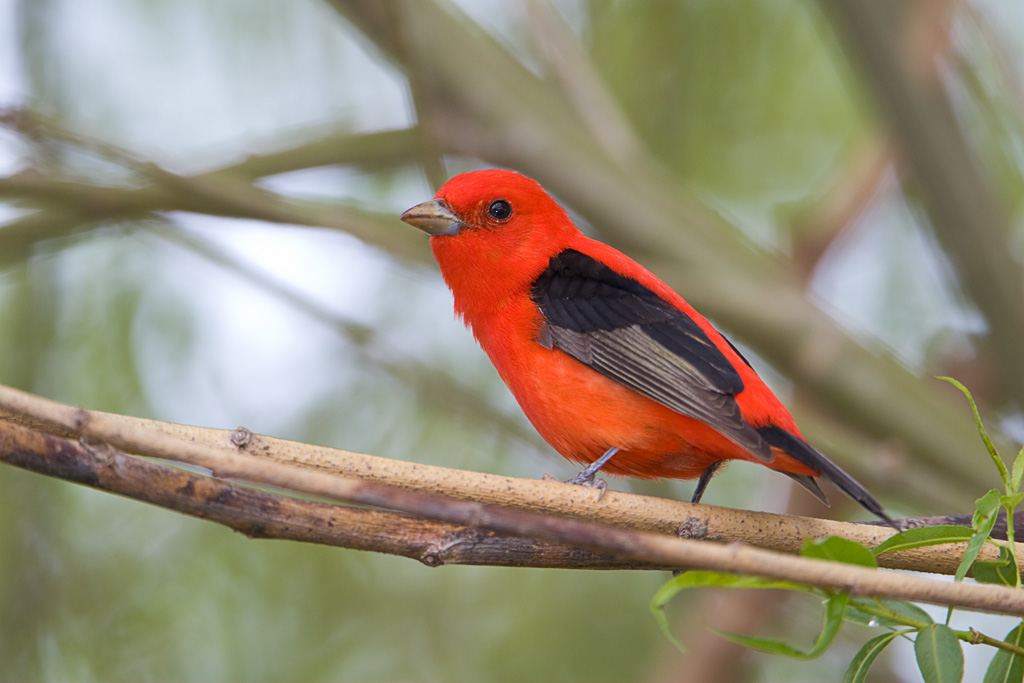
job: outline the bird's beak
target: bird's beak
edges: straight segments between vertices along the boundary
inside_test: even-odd
[[[444,235],[456,235],[464,225],[444,200],[436,199],[421,203],[408,209],[400,216],[401,220],[433,236]]]

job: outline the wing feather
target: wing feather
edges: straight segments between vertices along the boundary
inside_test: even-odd
[[[540,342],[559,349],[602,374],[683,415],[694,418],[716,430],[766,463],[774,460],[769,445],[744,418],[734,396],[743,390],[742,378],[694,320],[639,283],[621,275],[592,258],[575,250],[566,250],[552,258],[548,268],[533,285],[532,298],[545,316],[545,327],[537,337]]]

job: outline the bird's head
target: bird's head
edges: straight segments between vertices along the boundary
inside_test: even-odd
[[[463,235],[469,231],[509,234],[513,233],[522,238],[540,230],[551,232],[550,224],[553,220],[570,221],[564,211],[537,182],[514,171],[498,170],[485,170],[459,174],[443,185],[432,200],[416,205],[402,214],[401,220],[420,229],[434,237],[451,237]]]
[[[432,200],[416,205],[402,214],[401,220],[431,235],[431,246],[446,281],[455,295],[458,308],[463,294],[487,291],[491,297],[521,291],[530,286],[548,264],[549,260],[581,235],[564,210],[537,182],[516,172],[501,170],[485,170],[460,174],[443,185]]]

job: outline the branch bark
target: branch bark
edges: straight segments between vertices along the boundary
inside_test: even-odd
[[[291,540],[410,557],[432,567],[448,564],[463,564],[530,567],[612,569],[665,568],[639,562],[622,561],[607,553],[595,553],[566,544],[555,544],[383,510],[376,510],[304,500],[260,490],[124,454],[106,444],[85,438],[78,440],[52,435],[7,421],[0,421],[0,460],[22,468],[152,504],[198,518],[219,523],[252,538]]]
[[[602,497],[594,490],[547,481],[528,481],[402,462],[258,436],[246,430],[209,430],[78,409],[0,386],[0,460],[220,522],[255,537],[289,538],[416,557],[430,565],[459,562],[521,566],[571,566],[581,568],[704,568],[785,579],[863,595],[884,596],[1012,614],[1024,614],[1024,593],[994,586],[946,583],[914,576],[815,561],[743,545],[737,539],[764,543],[769,537],[781,550],[795,551],[805,537],[841,534],[872,545],[891,534],[884,528],[700,506],[609,491]],[[120,451],[174,460],[210,470],[213,474],[340,501],[386,508],[372,511],[287,498],[151,463]],[[928,571],[955,566],[962,548],[951,547],[882,555],[887,564]]]

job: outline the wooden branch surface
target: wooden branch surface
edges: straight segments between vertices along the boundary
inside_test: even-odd
[[[920,577],[815,561],[744,546],[721,533],[726,528],[753,542],[773,537],[782,549],[796,548],[803,538],[839,533],[875,544],[891,533],[882,528],[722,509],[612,492],[598,499],[597,491],[546,481],[527,481],[401,462],[257,436],[245,430],[210,430],[87,411],[0,386],[0,407],[7,416],[0,439],[0,458],[26,468],[46,471],[37,453],[49,453],[50,468],[59,476],[101,488],[116,482],[122,493],[218,521],[255,536],[287,537],[375,550],[419,558],[431,565],[453,560],[430,550],[441,545],[471,547],[482,539],[502,546],[506,541],[479,528],[597,551],[573,566],[630,566],[703,568],[780,578],[863,595],[879,595],[1013,614],[1024,614],[1024,593],[995,586],[944,583]],[[238,478],[347,502],[384,507],[450,523],[442,527],[403,515],[290,500],[167,468],[119,453],[112,449],[175,460],[210,469],[216,476]],[[954,562],[957,548],[953,546],[891,555],[889,566],[912,565],[923,571]],[[540,546],[531,546],[506,565],[539,562]],[[678,532],[690,538],[734,541],[728,545],[677,538]],[[572,547],[554,551],[575,561]],[[932,564],[914,564],[907,557],[928,558]],[[149,475],[164,483],[149,491]],[[454,559],[479,559],[473,552]],[[392,523],[399,533],[388,533]]]
[[[639,562],[620,561],[608,553],[595,553],[565,544],[553,544],[399,513],[304,500],[251,488],[124,454],[102,442],[78,441],[42,432],[8,421],[0,421],[0,459],[19,467],[149,503],[226,526],[252,538],[283,539],[392,554],[416,559],[427,565],[459,564],[600,569],[656,568]]]
[[[588,487],[571,487],[556,481],[522,479],[408,462],[257,435],[247,431],[203,428],[72,408],[0,386],[0,411],[28,416],[27,409],[16,410],[19,400],[40,404],[33,424],[73,438],[88,433],[130,453],[190,462],[168,450],[161,436],[214,450],[241,451],[261,459],[476,503],[506,506],[548,514],[564,515],[607,526],[717,542],[736,542],[787,553],[799,553],[804,539],[842,535],[872,548],[893,534],[889,527],[725,508],[607,490],[603,495]],[[954,574],[964,547],[951,544],[882,555],[880,562],[884,567],[948,574]],[[993,560],[998,557],[994,548],[986,548],[980,558]],[[60,426],[82,422],[75,430]]]

